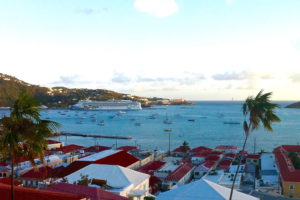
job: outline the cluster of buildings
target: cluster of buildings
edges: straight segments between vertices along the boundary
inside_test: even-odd
[[[78,145],[66,145],[62,142],[49,140],[44,162],[36,159],[37,166],[33,168],[30,162],[24,158],[19,158],[17,166],[13,169],[16,175],[15,188],[16,197],[20,196],[24,199],[86,199],[96,200],[100,199],[121,200],[129,199],[136,200],[142,200],[146,197],[159,200],[188,199],[228,199],[236,170],[239,162],[241,164],[235,182],[233,199],[245,199],[254,200],[259,199],[300,198],[300,171],[291,158],[291,152],[299,156],[300,146],[296,145],[283,145],[278,147],[271,153],[250,154],[246,151],[242,152],[238,150],[236,146],[220,145],[213,149],[204,146],[200,146],[192,149],[179,147],[168,154],[141,150],[135,146],[124,146],[114,149],[110,147],[97,145],[89,147],[85,147]],[[4,199],[10,199],[10,178],[11,170],[9,162],[0,162],[0,193]]]

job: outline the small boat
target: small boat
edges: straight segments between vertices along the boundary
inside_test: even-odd
[[[173,130],[171,129],[164,129],[165,132],[171,132]]]
[[[168,116],[166,114],[166,118],[163,122],[163,123],[168,124],[172,124],[173,123],[172,120],[168,119]]]
[[[195,122],[195,119],[188,119],[188,121],[193,122]]]
[[[127,112],[121,111],[119,111],[119,114],[125,114]]]
[[[133,121],[137,120],[134,118],[129,119],[132,121]]]
[[[224,114],[218,114],[217,117],[219,118],[223,118],[224,116]]]
[[[105,125],[105,121],[103,120],[97,124],[100,125],[104,126]]]
[[[96,122],[96,119],[92,119],[92,122]]]
[[[206,119],[208,117],[206,116],[201,116],[198,118]]]
[[[224,121],[224,124],[233,124],[234,125],[241,124],[241,122],[235,121]]]
[[[141,126],[141,123],[140,122],[136,122],[135,125],[136,126]]]
[[[83,121],[78,121],[75,123],[79,124],[83,124]]]

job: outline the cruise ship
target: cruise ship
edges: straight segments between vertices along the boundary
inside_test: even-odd
[[[128,100],[117,100],[99,101],[85,100],[81,100],[76,104],[71,106],[71,109],[78,109],[83,110],[81,109],[88,110],[140,110],[142,109],[141,104],[140,102]]]

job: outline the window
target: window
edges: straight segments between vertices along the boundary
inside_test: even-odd
[[[294,186],[292,185],[290,185],[289,189],[292,190],[294,190]]]

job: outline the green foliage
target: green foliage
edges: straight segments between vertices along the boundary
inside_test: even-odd
[[[297,153],[293,152],[290,152],[288,155],[288,156],[291,160],[293,164],[295,169],[300,169],[300,159]]]
[[[155,200],[155,197],[144,197],[144,200]]]
[[[73,183],[79,185],[88,186],[92,181],[92,179],[90,179],[89,180],[88,175],[86,175],[80,174],[81,178],[80,180],[76,180],[78,181]]]
[[[185,153],[188,151],[189,147],[189,143],[186,141],[184,141],[181,147],[182,152]]]

